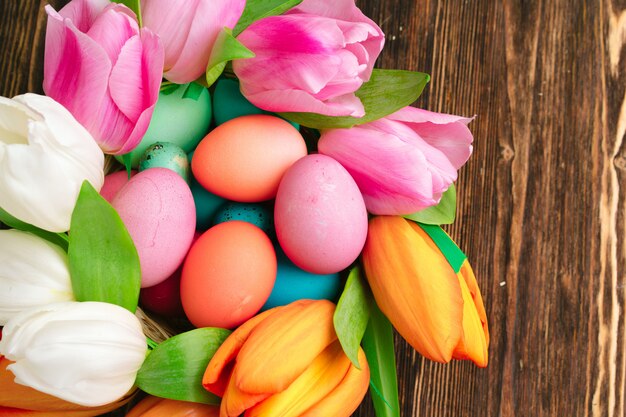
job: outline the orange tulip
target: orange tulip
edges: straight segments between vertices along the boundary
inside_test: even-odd
[[[167,399],[151,396],[147,396],[133,407],[126,415],[126,417],[219,417],[219,407],[217,406],[177,400]]]
[[[126,404],[132,397],[132,392],[117,402],[97,407],[86,407],[71,403],[41,392],[27,386],[15,383],[13,373],[6,368],[12,362],[4,357],[0,356],[0,417],[6,416],[17,417],[86,417],[97,416],[114,410]]]
[[[217,351],[209,363],[203,378],[203,387],[221,397],[220,417],[235,417],[245,412],[246,417],[276,416],[289,417],[318,415],[339,417],[348,416],[357,408],[366,393],[369,382],[369,370],[363,350],[359,351],[359,363],[362,369],[357,369],[344,354],[333,327],[334,304],[325,300],[300,300],[286,306],[274,308],[254,317],[235,330]]]
[[[448,362],[452,359],[469,359],[481,367],[487,366],[489,337],[486,315],[480,291],[471,267],[466,259],[458,273],[454,271],[443,254],[426,232],[414,222],[398,216],[379,216],[370,220],[367,239],[362,255],[365,273],[377,303],[381,310],[389,319],[399,333],[422,355],[436,362]]]

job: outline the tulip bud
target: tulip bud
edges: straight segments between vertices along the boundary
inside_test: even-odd
[[[203,378],[203,386],[214,394],[222,396],[220,416],[236,417],[245,411],[246,416],[269,416],[297,417],[305,414],[337,417],[348,416],[356,409],[366,393],[369,382],[369,369],[363,350],[359,350],[358,362],[362,365],[361,371],[353,365],[344,353],[333,328],[334,303],[324,300],[300,300],[285,306],[268,310],[254,317],[235,330],[217,351],[209,363]]]
[[[365,108],[354,93],[365,82],[369,80],[374,64],[384,44],[384,35],[381,29],[358,9],[352,0],[305,0],[297,6],[280,16],[271,16],[258,20],[243,31],[237,39],[255,54],[254,58],[233,60],[233,70],[239,79],[242,93],[254,105],[265,110],[275,112],[308,112],[334,116],[346,116],[363,117]]]
[[[104,405],[119,400],[132,388],[138,371],[147,353],[146,339],[138,318],[125,309],[116,305],[100,302],[64,302],[26,310],[13,317],[4,328],[0,346],[0,353],[13,362],[7,367],[15,376],[15,382],[79,405],[92,407]]]
[[[64,105],[85,128],[89,131],[105,153],[122,154],[129,152],[140,142],[148,127],[158,96],[162,78],[163,60],[163,47],[157,35],[145,28],[140,29],[134,13],[126,6],[105,0],[72,0],[57,13],[49,4],[45,8],[48,15],[45,47],[43,88],[46,94]]]
[[[91,136],[64,107],[49,97],[33,94],[26,94],[9,99],[0,96],[0,207],[16,218],[46,230],[54,232],[66,232],[69,228],[71,215],[83,181],[88,180],[94,188],[100,190],[104,180],[104,156]]]
[[[379,216],[370,220],[367,239],[362,255],[365,273],[377,303],[380,308],[403,338],[422,355],[436,362],[448,362],[452,359],[470,359],[483,368],[487,365],[489,337],[486,315],[480,291],[471,268],[466,259],[458,274],[454,271],[435,243],[418,224],[404,218],[395,216]]]
[[[458,116],[434,113],[409,106],[384,118],[347,129],[331,129],[323,132],[318,143],[318,152],[336,159],[351,174],[362,193],[368,211],[373,214],[386,215],[403,215],[413,213],[439,203],[442,195],[457,178],[457,171],[467,160],[471,154],[473,137],[466,125],[471,119]]]
[[[0,326],[5,325],[9,319],[19,312],[32,307],[43,306],[54,302],[70,301],[74,299],[70,277],[67,254],[59,247],[35,235],[26,232],[10,229],[12,230],[0,230]]]
[[[217,37],[224,27],[234,28],[242,13],[245,6],[245,0],[198,0],[194,1],[182,0],[141,0],[141,12],[144,25],[158,35],[163,42],[165,55],[164,68],[164,78],[178,84],[184,84],[195,80],[204,74],[212,50]]]

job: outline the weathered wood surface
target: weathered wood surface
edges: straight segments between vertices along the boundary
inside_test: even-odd
[[[624,144],[626,125],[626,0],[473,0],[359,0],[362,10],[380,24],[388,39],[378,67],[425,71],[433,77],[418,105],[431,110],[477,116],[471,125],[475,138],[475,153],[460,175],[458,221],[449,230],[470,257],[484,295],[491,328],[490,365],[483,371],[464,361],[441,366],[423,359],[399,339],[397,352],[403,416],[499,416],[506,417],[557,416],[620,417],[626,415],[626,328],[625,324],[626,228],[626,152]],[[10,96],[29,91],[41,92],[45,0],[0,0],[0,94]],[[359,410],[357,416],[374,416],[367,401]],[[51,1],[55,7],[65,2]]]

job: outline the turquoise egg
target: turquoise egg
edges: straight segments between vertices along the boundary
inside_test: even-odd
[[[181,147],[172,143],[166,142],[157,142],[149,146],[141,157],[139,163],[138,171],[142,171],[151,168],[159,167],[169,169],[177,173],[187,182],[189,182],[190,166],[187,155]]]
[[[230,201],[221,206],[215,214],[214,223],[217,224],[233,220],[239,220],[251,223],[263,230],[272,239],[275,234],[274,230],[273,215],[273,210],[267,204],[234,202]]]
[[[263,311],[278,306],[285,305],[300,299],[327,299],[333,301],[337,301],[342,291],[343,283],[338,273],[325,275],[312,274],[301,269],[294,265],[278,247],[277,249],[277,275],[273,290],[268,299],[262,308]]]
[[[222,78],[217,81],[213,96],[213,109],[215,124],[219,125],[227,121],[240,116],[256,114],[265,114],[274,115],[274,113],[262,110],[251,103],[241,94],[238,80],[227,78]],[[289,122],[297,129],[299,129],[299,124],[293,122]]]
[[[193,150],[199,141],[209,132],[212,116],[212,108],[211,99],[208,89],[195,83],[179,85],[173,84],[162,87],[148,128],[140,143],[130,154],[132,167],[137,168],[141,157],[148,147],[157,142],[169,142],[178,145],[187,153]],[[115,158],[123,164],[123,156],[119,155]]]
[[[215,215],[217,211],[227,200],[208,191],[193,177],[193,172],[190,170],[190,188],[194,200],[196,211],[196,229],[200,231],[206,230],[212,226]],[[189,161],[191,161],[193,156],[193,151],[188,156]]]

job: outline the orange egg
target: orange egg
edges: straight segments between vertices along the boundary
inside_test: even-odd
[[[233,328],[255,315],[269,297],[275,281],[277,268],[276,254],[269,238],[260,228],[249,223],[241,221],[229,221],[217,225],[207,230],[193,243],[184,262],[181,279],[181,298],[185,314],[196,327],[210,327]]]
[[[280,181],[284,173],[294,162],[307,154],[305,141],[296,128],[281,118],[268,115],[248,115],[233,119],[218,126],[213,130],[198,144],[191,162],[193,175],[198,182],[209,191],[227,199],[242,202],[259,202],[274,198]]]

